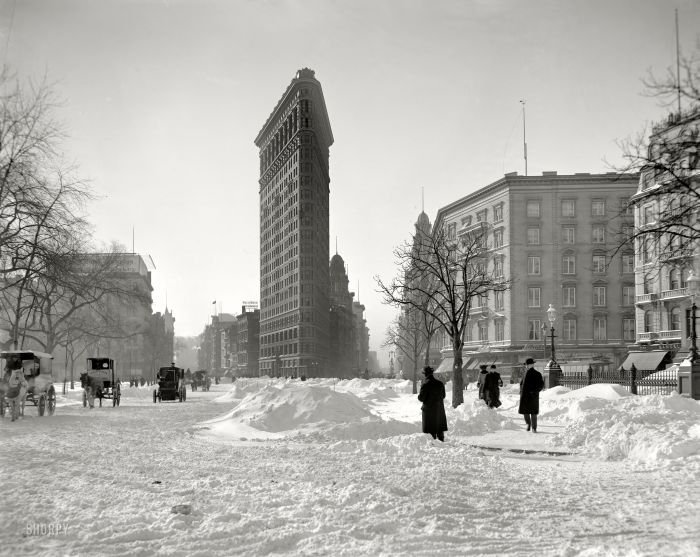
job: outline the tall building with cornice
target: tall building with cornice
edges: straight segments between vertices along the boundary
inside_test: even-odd
[[[260,201],[260,374],[281,376],[323,376],[328,374],[329,324],[329,149],[334,142],[321,85],[312,70],[305,68],[298,71],[254,141],[259,150],[260,166],[259,191]]]

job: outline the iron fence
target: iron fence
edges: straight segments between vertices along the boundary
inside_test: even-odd
[[[604,383],[621,385],[633,394],[669,394],[678,390],[678,370],[676,365],[663,370],[637,370],[633,364],[630,370],[621,369],[617,370],[595,370],[590,366],[586,372],[560,373],[555,383],[572,389],[582,388],[590,385]]]

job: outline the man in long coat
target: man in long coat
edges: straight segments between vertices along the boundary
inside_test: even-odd
[[[479,399],[484,399],[484,389],[485,379],[488,372],[486,363],[485,364],[480,365],[480,372],[477,380],[478,396]]]
[[[423,372],[425,376],[425,380],[422,384],[418,396],[418,400],[422,402],[422,429],[423,433],[429,433],[434,438],[444,441],[444,431],[448,431],[444,406],[445,390],[444,384],[433,376],[433,367],[426,366]]]
[[[504,385],[501,376],[497,371],[495,365],[492,365],[490,371],[484,376],[483,391],[483,398],[489,408],[497,408],[501,406],[500,395],[500,387]]]
[[[518,412],[524,415],[524,419],[527,425],[527,431],[537,432],[537,416],[539,412],[539,393],[544,387],[544,381],[541,373],[533,367],[535,362],[533,358],[527,358],[525,364],[528,368],[520,382],[520,399]]]

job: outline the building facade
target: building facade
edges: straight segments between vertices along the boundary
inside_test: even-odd
[[[700,189],[700,143],[700,108],[683,113],[672,113],[665,122],[653,126],[649,142],[649,158],[651,163],[658,158],[660,164],[650,164],[641,172],[637,190],[631,201],[635,220],[636,342],[626,367],[634,363],[637,368],[647,370],[659,368],[672,361],[679,362],[689,353],[691,330],[691,308],[694,297],[700,301],[700,292],[694,292],[688,279],[700,272],[697,232],[689,233],[693,229],[697,231],[698,214],[697,206]],[[653,153],[658,148],[669,153]]]
[[[262,375],[275,373],[294,376],[323,376],[328,372],[329,328],[329,149],[334,142],[321,85],[313,71],[307,68],[298,71],[255,139],[255,144],[259,148],[260,168],[259,188],[260,204],[260,341],[259,370]]]
[[[494,363],[504,372],[519,369],[528,355],[541,361],[550,358],[551,329],[546,314],[550,303],[559,314],[554,324],[557,359],[564,370],[595,364],[604,369],[619,366],[635,338],[635,279],[633,253],[622,253],[611,259],[622,234],[634,225],[632,212],[622,210],[637,188],[638,176],[614,173],[561,175],[545,171],[542,176],[523,176],[513,173],[440,209],[433,227],[444,227],[449,237],[459,240],[460,236],[478,231],[484,233],[488,249],[488,264],[496,277],[502,276],[513,281],[509,290],[490,294],[473,300],[465,335],[463,370],[475,369],[482,363]],[[451,371],[453,362],[450,339],[441,331],[439,342],[444,356],[438,370]]]
[[[349,281],[344,262],[341,256],[336,253],[330,260],[330,304],[329,327],[329,368],[331,373],[338,378],[345,378],[358,377],[360,372],[355,355],[355,347],[357,343],[357,334],[355,318],[353,312],[353,303],[354,293],[349,291]]]
[[[238,350],[237,359],[237,377],[258,377],[260,372],[258,360],[259,354],[259,340],[260,310],[254,307],[244,305],[242,308],[242,313],[237,316],[238,326],[238,341],[237,346]]]

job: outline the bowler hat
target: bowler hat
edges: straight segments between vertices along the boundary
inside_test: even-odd
[[[433,374],[434,370],[432,367],[428,366],[426,366],[423,371],[423,374],[427,376]]]
[[[535,360],[532,358],[527,358],[525,362],[525,365],[531,365],[535,363]]]

